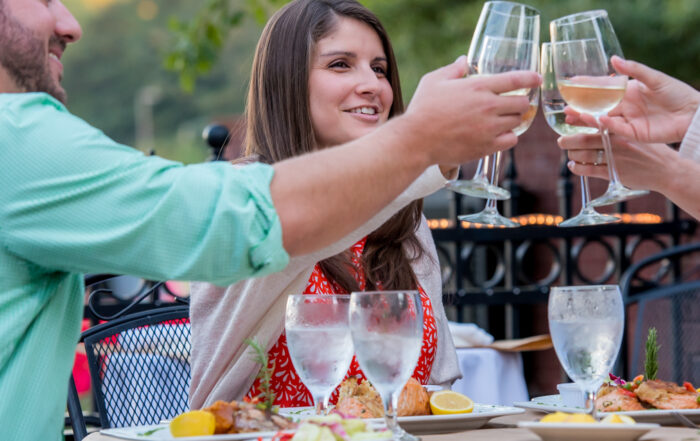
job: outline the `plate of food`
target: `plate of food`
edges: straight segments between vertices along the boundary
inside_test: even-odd
[[[473,403],[469,398],[451,391],[443,391],[438,387],[427,387],[410,378],[401,393],[397,412],[399,425],[409,433],[420,435],[446,433],[481,428],[492,418],[523,413],[521,408]],[[364,419],[377,428],[383,427],[384,411],[380,396],[370,384],[352,378],[342,382],[335,411],[344,416]],[[313,409],[309,407],[280,409],[281,414],[298,421],[313,415]]]
[[[282,441],[292,438],[297,425],[292,419],[272,411],[266,410],[272,408],[254,400],[247,402],[233,402],[217,401],[211,406],[203,409],[185,412],[177,416],[173,420],[155,425],[150,425],[120,428],[101,429],[101,434],[121,439],[134,440],[150,440],[157,441],[181,439],[196,441],[236,441],[261,438]]]
[[[646,380],[641,376],[630,382],[625,382],[617,377],[611,376],[612,382],[604,385],[598,391],[596,402],[596,410],[603,415],[612,413],[629,416],[640,422],[653,423],[668,425],[676,425],[681,424],[674,414],[681,414],[695,423],[700,423],[700,393],[688,381],[682,386],[672,382],[657,380]],[[528,402],[515,402],[514,406],[549,412],[561,411],[568,412],[586,412],[583,406],[572,407],[564,405],[560,395],[537,397]]]
[[[638,423],[631,417],[612,414],[607,416],[600,422],[596,421],[591,415],[578,413],[567,413],[559,411],[543,417],[539,422],[518,422],[518,427],[525,428],[538,435],[544,441],[556,441],[560,440],[575,441],[586,441],[594,439],[603,439],[607,441],[634,441],[651,430],[658,428],[660,424]]]

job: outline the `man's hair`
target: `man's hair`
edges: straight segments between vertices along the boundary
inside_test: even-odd
[[[313,53],[316,43],[334,30],[342,17],[352,18],[367,24],[376,32],[381,41],[388,63],[387,78],[393,91],[393,101],[388,117],[401,114],[404,109],[396,60],[388,35],[377,17],[369,10],[355,0],[294,0],[278,11],[268,22],[257,45],[251,75],[247,106],[246,156],[258,156],[262,162],[272,163],[316,150],[318,146],[314,135],[309,102],[309,78]],[[380,287],[384,289],[409,289],[417,287],[417,281],[409,262],[419,257],[423,251],[415,233],[421,221],[422,199],[410,204],[369,235],[363,254],[363,263],[368,290]],[[319,262],[324,273],[347,292],[359,290],[358,284],[347,268],[352,268],[349,254],[345,252]]]

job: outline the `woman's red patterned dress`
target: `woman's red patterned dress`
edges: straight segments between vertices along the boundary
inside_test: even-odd
[[[275,404],[281,407],[290,407],[313,406],[313,397],[300,379],[291,361],[287,347],[286,337],[283,331],[275,345],[268,351],[269,366],[274,366],[271,384],[272,389],[276,394]],[[412,376],[422,384],[427,384],[435,357],[437,342],[437,330],[431,302],[427,294],[419,287],[420,295],[424,313],[423,340],[419,360]],[[328,280],[317,264],[310,277],[304,294],[344,294],[345,292],[332,281]],[[351,247],[353,272],[361,290],[365,290],[365,278],[361,269],[360,260],[366,242],[366,237]],[[354,377],[365,380],[364,376],[354,356],[346,377]],[[252,398],[260,394],[260,379],[256,379],[248,392],[247,397]],[[337,399],[337,388],[331,398],[331,403],[335,403]]]

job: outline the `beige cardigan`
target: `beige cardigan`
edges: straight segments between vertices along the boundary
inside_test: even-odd
[[[305,287],[316,262],[341,252],[380,226],[397,211],[412,201],[426,196],[445,186],[445,179],[437,166],[432,166],[388,206],[364,225],[334,244],[318,252],[290,259],[289,265],[282,271],[262,278],[246,280],[224,288],[205,283],[193,283],[190,310],[192,337],[190,405],[194,410],[208,405],[219,399],[227,400],[240,399],[247,393],[260,367],[252,361],[253,353],[245,342],[249,338],[257,341],[266,349],[272,348],[283,330],[286,295],[301,293]],[[430,378],[430,384],[448,384],[461,377],[455,350],[449,330],[442,301],[441,279],[436,250],[427,222],[424,217],[416,234],[426,252],[412,266],[422,287],[431,299],[437,326],[438,344]]]

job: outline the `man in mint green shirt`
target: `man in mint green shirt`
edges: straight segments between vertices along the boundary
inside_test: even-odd
[[[180,279],[208,281],[223,285],[283,269],[290,256],[308,253],[331,244],[361,225],[399,194],[431,164],[452,166],[516,144],[512,131],[529,105],[524,97],[500,97],[500,92],[538,85],[539,78],[536,74],[518,73],[464,80],[467,67],[464,58],[424,77],[407,112],[355,142],[268,166],[254,165],[236,169],[225,163],[186,166],[156,157],[146,157],[135,150],[117,143],[67,111],[64,105],[66,94],[60,84],[63,68],[60,59],[67,45],[82,37],[79,24],[59,0],[0,0],[0,243],[0,440],[60,440],[69,377],[82,314],[84,272],[124,273],[152,279]]]

